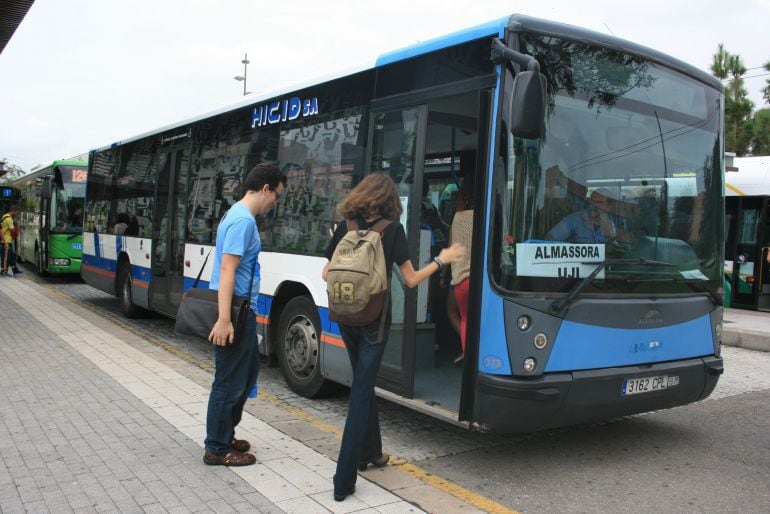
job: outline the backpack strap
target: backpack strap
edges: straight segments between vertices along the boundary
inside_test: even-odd
[[[392,223],[392,220],[385,219],[381,219],[367,229],[370,230],[383,234],[384,230],[388,225]],[[359,226],[358,222],[354,219],[346,219],[346,226],[348,231],[358,230]]]
[[[380,322],[377,341],[379,343],[383,341],[385,322],[390,301],[390,292],[391,270],[387,268],[388,293],[383,304],[382,311],[380,317]],[[392,220],[385,219],[381,219],[369,229],[379,233],[381,238],[386,227],[392,223]]]
[[[375,223],[372,227],[371,225],[370,230],[376,231],[382,235],[384,231],[385,228],[392,223],[392,220],[382,219]]]

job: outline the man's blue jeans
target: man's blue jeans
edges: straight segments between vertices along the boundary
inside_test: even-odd
[[[341,444],[334,481],[334,494],[349,494],[356,482],[358,465],[363,463],[367,463],[382,455],[382,446],[379,421],[374,388],[390,327],[385,327],[383,343],[376,343],[379,329],[379,321],[364,327],[340,326],[342,338],[346,346],[353,371],[353,381],[350,392],[348,412]]]
[[[230,452],[235,428],[241,419],[244,405],[251,389],[257,380],[259,369],[259,352],[256,334],[256,317],[252,314],[244,325],[243,334],[236,334],[236,343],[225,346],[215,346],[215,374],[209,399],[207,415],[207,436],[205,442],[205,449],[212,454],[221,454]]]

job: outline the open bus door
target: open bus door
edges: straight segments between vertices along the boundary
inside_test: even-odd
[[[463,93],[451,95],[439,95],[433,99],[401,104],[398,109],[386,100],[382,110],[372,105],[369,139],[369,170],[387,172],[398,186],[404,211],[400,220],[406,231],[411,259],[416,269],[427,265],[433,256],[449,243],[449,231],[455,208],[455,195],[464,174],[475,173],[478,187],[476,198],[481,196],[484,180],[480,179],[486,160],[478,149],[486,147],[487,131],[483,130],[488,118],[490,95],[485,90],[472,89]],[[467,362],[454,363],[461,351],[459,335],[455,334],[448,321],[448,296],[451,292],[437,273],[413,289],[406,288],[394,266],[391,288],[393,322],[378,378],[378,387],[396,393],[392,400],[410,402],[410,407],[455,423],[467,419],[462,399],[465,389],[472,393],[475,374],[475,350],[467,353],[471,356]]]

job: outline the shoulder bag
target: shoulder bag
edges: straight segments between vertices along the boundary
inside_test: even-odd
[[[197,287],[204,268],[211,252],[209,252],[193,285],[184,295],[177,312],[175,324],[175,332],[180,335],[190,336],[207,340],[213,327],[218,319],[218,290]],[[252,271],[248,294],[245,298],[234,294],[231,301],[231,319],[234,329],[234,339],[232,344],[236,343],[249,316],[254,316],[251,312],[250,305],[257,256],[255,256]]]

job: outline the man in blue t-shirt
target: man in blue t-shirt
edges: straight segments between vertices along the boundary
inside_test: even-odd
[[[564,218],[547,233],[545,239],[573,243],[608,243],[615,239],[615,227],[609,216],[611,209],[611,200],[610,191],[605,188],[601,188],[594,191],[590,197],[587,209],[570,214]]]
[[[259,352],[256,334],[256,310],[260,279],[260,268],[258,259],[261,243],[255,217],[265,213],[276,205],[285,188],[287,179],[275,164],[261,164],[254,167],[245,178],[243,198],[229,209],[217,230],[215,255],[209,288],[218,290],[218,318],[208,338],[215,346],[215,373],[208,404],[204,462],[210,465],[241,466],[255,464],[256,456],[246,452],[251,448],[248,441],[235,439],[234,431],[241,418],[244,405],[251,389],[256,383],[259,367]],[[255,316],[250,316],[241,333],[235,335],[231,313],[232,295],[247,296],[251,290],[251,307]]]

